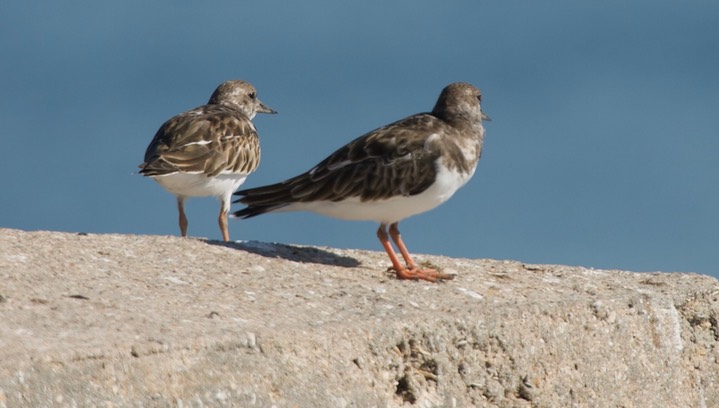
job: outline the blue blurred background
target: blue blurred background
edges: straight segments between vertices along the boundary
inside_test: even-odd
[[[0,2],[0,138],[2,142],[0,227],[100,233],[178,234],[175,198],[154,182],[135,174],[145,149],[158,127],[171,116],[206,102],[216,85],[227,79],[246,79],[255,85],[262,100],[280,113],[255,117],[262,141],[263,159],[260,168],[243,186],[252,187],[279,181],[306,170],[347,141],[401,117],[431,109],[441,89],[450,82],[467,81],[483,89],[485,110],[494,120],[488,124],[483,158],[473,180],[444,205],[400,224],[411,252],[647,271],[689,271],[719,274],[719,130],[719,1],[674,2],[636,1],[574,2],[463,1],[331,2],[230,1],[192,2],[131,0],[120,2],[54,1]],[[244,221],[231,220],[231,238],[380,250],[373,223],[340,221],[306,213],[267,215]],[[220,239],[216,219],[219,204],[214,198],[194,198],[187,202],[190,235]]]

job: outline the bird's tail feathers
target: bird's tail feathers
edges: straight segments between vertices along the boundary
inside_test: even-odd
[[[259,215],[277,210],[289,204],[285,204],[271,205],[251,205],[244,208],[233,213],[232,214],[233,217],[242,219],[251,218]]]

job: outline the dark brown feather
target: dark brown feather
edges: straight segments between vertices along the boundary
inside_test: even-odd
[[[352,197],[359,197],[362,201],[383,199],[398,195],[416,195],[427,189],[434,181],[436,174],[436,162],[441,153],[440,145],[426,143],[427,138],[434,133],[448,131],[448,125],[430,114],[418,114],[373,131],[358,138],[335,152],[308,172],[283,182],[261,188],[242,190],[235,193],[242,197],[237,201],[251,206],[260,205],[273,205],[280,203],[302,202],[327,200],[338,201]]]

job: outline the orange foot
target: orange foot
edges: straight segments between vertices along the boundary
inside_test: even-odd
[[[454,275],[443,273],[433,269],[421,269],[415,265],[414,267],[402,268],[398,270],[393,267],[388,268],[396,273],[397,279],[416,280],[424,280],[432,282],[435,282],[439,280],[449,280],[454,278]]]

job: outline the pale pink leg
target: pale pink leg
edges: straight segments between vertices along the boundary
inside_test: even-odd
[[[184,209],[184,198],[177,196],[177,205],[179,213],[179,224],[181,232],[182,237],[186,237],[187,235],[188,221]]]

